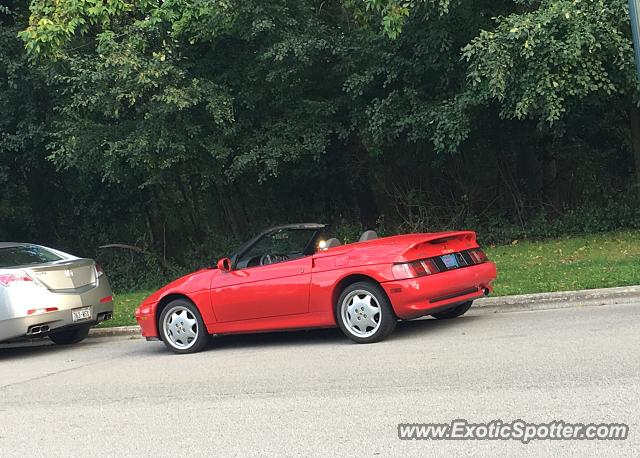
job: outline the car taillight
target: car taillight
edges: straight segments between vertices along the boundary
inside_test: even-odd
[[[0,274],[0,285],[7,286],[15,282],[33,282],[32,278],[25,274]]]
[[[476,265],[477,264],[482,263],[488,261],[488,259],[486,255],[482,249],[478,248],[470,250],[468,252],[470,256]]]
[[[436,273],[439,271],[434,261],[430,259],[415,261],[407,263],[395,264],[392,267],[392,272],[395,279],[398,280],[419,277]]]
[[[104,275],[104,272],[101,265],[97,263],[95,263],[95,268],[97,276],[98,277]]]
[[[27,312],[28,315],[36,315],[58,311],[58,307],[46,307],[48,308],[34,309],[29,309]]]

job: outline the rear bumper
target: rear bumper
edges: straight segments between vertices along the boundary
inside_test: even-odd
[[[444,309],[450,306],[478,298],[493,290],[493,283],[497,275],[495,264],[491,262],[486,262],[481,264],[422,277],[404,280],[386,282],[381,284],[386,292],[398,317],[402,319],[411,319],[430,314]]]
[[[0,322],[0,342],[32,338],[45,337],[52,332],[63,328],[68,329],[81,326],[93,326],[110,318],[113,312],[113,305],[105,303],[94,306],[91,306],[92,312],[92,319],[79,322],[73,322],[71,309],[57,312],[53,312],[41,315],[16,318]]]
[[[14,296],[11,301],[2,305],[3,312],[0,317],[0,342],[24,338],[45,336],[52,331],[60,328],[89,325],[94,325],[110,317],[113,312],[114,306],[112,300],[101,302],[105,298],[112,296],[112,290],[106,277],[101,277],[97,286],[81,294],[52,293],[45,289],[36,295],[22,297]],[[91,318],[85,321],[73,322],[72,311],[83,307],[91,307]],[[48,307],[57,307],[58,311],[29,315],[26,310],[33,309],[42,309]],[[45,326],[49,329],[38,333],[31,334],[30,331],[33,326]]]

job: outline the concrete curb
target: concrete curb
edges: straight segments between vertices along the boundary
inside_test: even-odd
[[[588,306],[600,306],[610,304],[619,304],[640,303],[640,285],[634,286],[585,290],[530,294],[482,298],[475,301],[473,310],[497,313],[502,312],[540,310]],[[140,336],[139,326],[123,326],[108,328],[92,328],[88,337],[136,336]]]
[[[619,304],[640,303],[640,285],[634,286],[559,292],[530,294],[483,298],[474,302],[474,307],[485,309],[496,309],[496,311],[533,310],[539,310],[586,306],[599,306],[611,304]]]
[[[103,337],[126,336],[140,336],[140,328],[136,325],[132,326],[127,326],[100,328],[93,328],[90,330],[89,337]]]

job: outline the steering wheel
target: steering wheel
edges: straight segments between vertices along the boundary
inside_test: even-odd
[[[289,259],[289,256],[285,254],[265,254],[260,257],[260,265],[267,265],[279,262],[285,261]]]
[[[269,254],[265,254],[260,257],[260,264],[258,265],[267,265],[272,263],[273,261],[273,259],[271,255]]]

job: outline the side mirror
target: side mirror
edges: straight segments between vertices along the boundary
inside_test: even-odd
[[[231,270],[231,260],[228,258],[221,258],[217,263],[217,268],[222,271],[226,272],[230,272]]]

